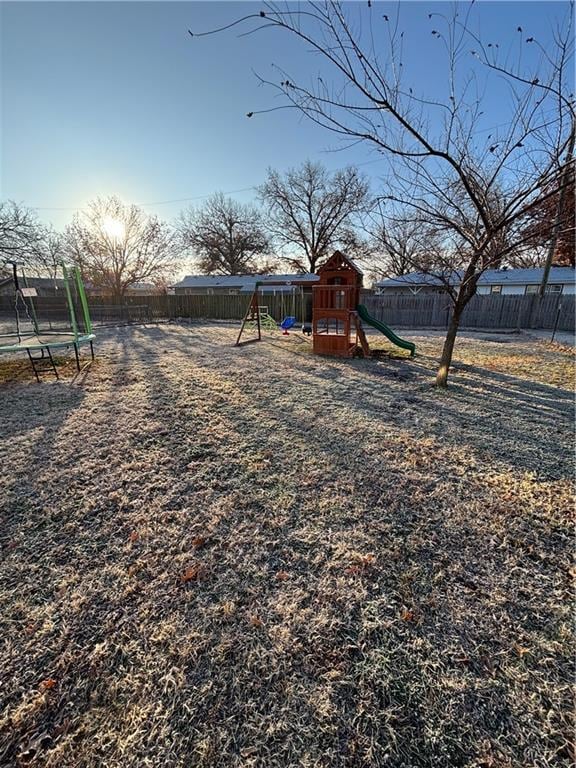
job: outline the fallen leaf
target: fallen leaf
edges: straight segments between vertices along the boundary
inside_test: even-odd
[[[411,622],[415,621],[415,615],[414,611],[408,609],[404,609],[402,612],[401,617],[404,621]]]
[[[356,560],[356,563],[349,566],[345,569],[345,573],[350,574],[360,574],[375,563],[376,559],[375,555],[371,553],[363,555],[357,555],[353,558]]]
[[[204,546],[207,541],[207,537],[203,536],[196,536],[192,541],[192,546],[197,549],[202,548],[200,547]]]
[[[54,731],[54,736],[58,736],[66,733],[69,729],[71,722],[71,717],[66,717],[62,722],[55,726]]]
[[[263,622],[262,621],[259,617],[255,615],[251,615],[249,618],[249,622],[251,626],[256,627],[258,628],[263,626]]]
[[[284,581],[288,579],[289,579],[289,573],[283,570],[277,572],[275,578],[280,581]]]
[[[183,573],[180,578],[181,582],[184,583],[195,580],[198,580],[203,574],[204,570],[201,565],[197,565],[187,568]]]
[[[524,647],[517,643],[514,643],[513,646],[514,649],[520,658],[529,653],[531,649],[527,647]]]
[[[132,531],[129,536],[129,541],[131,542],[135,542],[139,539],[139,535],[137,531]]]
[[[44,680],[39,684],[39,690],[42,692],[49,690],[56,686],[56,680],[52,679],[53,678],[49,678]]]

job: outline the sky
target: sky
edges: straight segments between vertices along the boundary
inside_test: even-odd
[[[259,84],[257,77],[281,79],[272,65],[283,68],[294,80],[326,72],[302,44],[276,30],[264,30],[252,36],[240,36],[249,26],[202,38],[191,38],[187,29],[202,31],[219,27],[263,7],[261,3],[227,2],[20,2],[0,2],[1,86],[0,200],[13,199],[36,209],[40,218],[60,229],[92,198],[114,194],[170,221],[187,205],[197,204],[217,190],[245,203],[255,199],[254,186],[263,183],[268,166],[284,172],[308,159],[322,162],[331,170],[355,163],[370,178],[375,189],[382,187],[382,160],[365,146],[346,148],[331,134],[307,121],[294,110],[273,111],[248,119],[245,113],[279,105],[274,91]],[[425,94],[444,88],[443,61],[431,30],[438,23],[427,14],[447,11],[448,3],[405,0],[399,4],[373,1],[373,11],[400,16],[400,26],[405,32],[405,55],[410,81]],[[546,45],[552,24],[567,17],[568,2],[476,2],[471,19],[483,38],[508,44],[521,24],[525,36],[534,35]],[[502,95],[493,91],[485,95],[486,130],[503,121]],[[359,9],[351,2],[351,13]]]

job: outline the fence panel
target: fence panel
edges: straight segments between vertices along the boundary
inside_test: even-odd
[[[450,301],[447,296],[440,294],[430,294],[419,296],[374,296],[365,300],[368,311],[377,319],[388,324],[406,327],[444,327],[449,319]]]
[[[90,297],[89,302],[92,318],[96,323],[125,322],[142,322],[181,318],[241,321],[250,302],[251,294],[216,294],[212,295],[145,295],[120,298],[108,297]],[[541,301],[536,295],[475,295],[463,312],[461,328],[509,329],[553,329],[556,322],[558,330],[575,332],[576,299],[574,295],[548,294]],[[439,293],[412,295],[363,295],[362,300],[371,315],[395,328],[446,328],[451,310],[451,301],[447,295]],[[309,292],[302,297],[299,293],[295,297],[278,294],[262,295],[260,303],[277,322],[287,315],[295,315],[299,322],[311,318],[311,297]],[[67,307],[63,298],[39,297],[34,300],[39,316],[52,321],[63,321],[67,319]],[[0,317],[6,320],[14,314],[14,298],[9,296],[0,296]]]
[[[553,329],[558,319],[558,330],[575,332],[576,297],[572,295],[548,294],[541,300],[536,295],[503,295],[475,295],[463,311],[461,328],[512,329]],[[388,295],[374,296],[364,299],[368,310],[374,317],[390,325],[398,327],[429,328],[445,328],[450,317],[451,301],[445,294],[420,294],[415,296],[397,295]]]

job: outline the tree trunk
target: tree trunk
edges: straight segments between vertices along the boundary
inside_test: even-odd
[[[454,346],[459,326],[460,319],[464,306],[460,306],[455,304],[448,328],[436,377],[436,386],[446,388],[447,386],[449,370],[452,360]]]

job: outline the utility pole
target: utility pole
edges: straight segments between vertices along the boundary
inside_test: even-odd
[[[572,123],[572,127],[566,157],[561,176],[559,193],[554,223],[548,252],[546,260],[541,284],[539,288],[538,295],[540,299],[544,297],[549,277],[550,270],[556,247],[562,221],[562,216],[568,183],[570,170],[574,160],[573,156],[574,154],[576,134],[576,127],[574,117]]]

